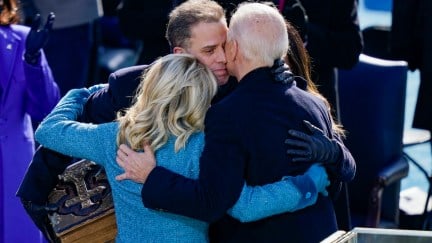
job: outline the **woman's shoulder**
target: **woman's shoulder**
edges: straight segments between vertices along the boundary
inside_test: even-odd
[[[11,30],[17,35],[24,39],[25,39],[28,34],[30,30],[31,29],[27,26],[15,24],[11,25],[10,26]]]
[[[175,152],[175,145],[177,138],[177,137],[172,135],[169,137],[167,142],[157,151],[157,155],[159,156],[168,157],[172,157],[173,155],[182,157],[182,156],[186,155],[187,156],[194,154],[199,154],[201,153],[204,146],[204,132],[199,131],[201,132],[196,132],[190,135],[190,136],[183,147],[177,152]]]
[[[193,133],[190,137],[189,139],[195,143],[203,143],[204,141],[204,136],[205,136],[203,131],[200,131]]]
[[[26,26],[21,25],[17,25],[13,24],[14,25],[8,25],[0,26],[0,35],[2,35],[3,39],[16,40],[20,42],[25,41],[26,37],[28,34],[30,30],[30,28]]]

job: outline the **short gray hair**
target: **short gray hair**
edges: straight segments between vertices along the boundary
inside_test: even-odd
[[[235,40],[239,43],[239,48],[245,59],[264,64],[267,66],[272,66],[275,59],[279,59],[286,55],[289,45],[285,19],[283,17],[276,8],[263,3],[249,2],[245,2],[240,4],[234,13],[231,18],[228,34],[228,41]]]

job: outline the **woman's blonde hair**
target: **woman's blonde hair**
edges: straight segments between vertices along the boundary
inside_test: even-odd
[[[210,106],[212,97],[214,96],[217,90],[216,79],[211,71],[192,56],[188,54],[171,54],[160,58],[154,62],[148,71],[144,73],[133,104],[124,115],[118,114],[119,128],[119,132],[117,138],[117,144],[127,144],[134,150],[141,150],[145,143],[149,144],[154,151],[164,145],[170,135],[176,136],[175,147],[176,152],[184,146],[189,137],[195,132],[203,130],[205,114]]]

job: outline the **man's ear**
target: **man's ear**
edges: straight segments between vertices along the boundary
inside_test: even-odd
[[[230,42],[230,45],[228,45],[227,53],[226,57],[228,60],[226,61],[235,61],[237,56],[238,48],[238,44],[236,40],[233,40],[231,44]]]
[[[181,47],[175,47],[174,46],[173,51],[174,54],[187,53],[185,49]]]

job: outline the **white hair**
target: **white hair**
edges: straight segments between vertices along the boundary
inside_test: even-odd
[[[247,60],[254,60],[254,62],[265,64],[267,66],[272,66],[275,59],[279,59],[286,55],[289,46],[288,37],[285,20],[276,8],[270,6],[265,4],[253,2],[245,2],[240,4],[231,19],[228,35],[228,41],[235,40],[239,43],[239,50]]]

